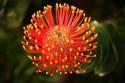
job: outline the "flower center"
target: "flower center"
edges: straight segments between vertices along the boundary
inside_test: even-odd
[[[68,40],[68,28],[64,26],[56,26],[51,30],[50,30],[49,34],[47,36],[46,44],[47,43],[51,45],[55,45],[60,47],[66,45],[66,41]],[[51,41],[51,42],[50,43],[50,41]]]

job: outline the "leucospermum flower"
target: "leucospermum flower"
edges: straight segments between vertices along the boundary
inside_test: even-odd
[[[43,72],[43,71],[47,74],[51,75],[52,77],[54,74],[58,74],[60,75],[64,74],[73,73],[85,72],[85,68],[83,68],[79,65],[89,63],[91,62],[91,58],[96,57],[96,56],[97,55],[93,54],[93,50],[95,50],[97,46],[97,42],[96,41],[97,35],[94,30],[95,30],[95,26],[91,27],[89,27],[90,21],[91,18],[85,17],[85,13],[81,10],[73,6],[70,7],[68,4],[64,3],[63,5],[60,4],[56,4],[55,9],[52,14],[52,6],[48,5],[47,7],[44,7],[44,12],[38,11],[32,15],[31,24],[30,24],[25,27],[24,28],[24,33],[25,35],[22,43],[25,51],[32,54],[38,54],[41,56],[29,56],[29,59],[31,59],[33,64],[36,66],[37,70],[37,72]]]

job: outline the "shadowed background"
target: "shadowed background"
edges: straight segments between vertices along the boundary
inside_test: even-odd
[[[0,83],[28,83],[26,82],[33,83],[84,83],[125,83],[125,64],[125,32],[125,0],[0,0]],[[100,36],[99,35],[98,43],[102,45],[102,49],[100,45],[97,50],[97,54],[98,56],[94,63],[94,65],[90,67],[92,71],[85,74],[75,75],[74,73],[73,75],[61,76],[50,77],[43,74],[37,74],[35,73],[35,69],[33,65],[31,65],[31,61],[27,58],[28,54],[22,49],[22,45],[21,43],[23,35],[23,31],[22,27],[30,23],[31,15],[38,10],[43,10],[43,7],[49,4],[50,5],[54,6],[56,2],[57,3],[68,3],[69,5],[73,5],[79,8],[84,10],[86,14],[86,16],[91,16],[92,18],[92,23],[96,23],[97,25],[97,32]],[[100,52],[104,53],[101,56]]]

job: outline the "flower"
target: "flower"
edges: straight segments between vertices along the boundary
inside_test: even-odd
[[[93,50],[95,50],[97,46],[97,42],[96,41],[97,35],[95,32],[95,26],[91,27],[89,27],[90,21],[91,18],[85,17],[85,13],[81,10],[73,6],[70,7],[68,4],[64,3],[63,5],[59,4],[56,4],[54,13],[52,13],[52,6],[48,5],[47,7],[44,7],[44,12],[38,11],[32,15],[31,24],[30,24],[25,27],[23,27],[25,36],[24,36],[22,44],[25,51],[32,54],[37,54],[41,56],[29,56],[29,59],[31,59],[33,64],[36,66],[37,70],[37,72],[41,72],[45,71],[46,74],[50,74],[52,77],[54,74],[58,74],[60,75],[64,74],[73,73],[73,72],[78,73],[82,71],[85,72],[85,68],[83,68],[79,65],[83,64],[90,63],[92,58],[97,57],[95,56],[97,55],[93,54]]]

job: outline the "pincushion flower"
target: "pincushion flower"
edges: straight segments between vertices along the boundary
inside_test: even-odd
[[[85,72],[85,68],[83,68],[79,65],[83,64],[90,63],[92,58],[96,57],[96,56],[93,52],[93,50],[95,50],[97,46],[97,40],[96,42],[97,35],[95,32],[95,26],[89,27],[90,21],[91,18],[86,17],[84,12],[81,10],[73,6],[70,7],[68,4],[64,3],[63,5],[59,4],[56,4],[55,9],[52,14],[52,6],[48,5],[47,7],[44,7],[44,11],[42,13],[40,10],[35,13],[32,15],[31,24],[30,24],[25,27],[24,28],[24,33],[25,35],[22,43],[25,51],[32,54],[37,54],[40,56],[29,56],[29,59],[31,59],[33,64],[36,66],[37,70],[37,72],[46,72],[44,73],[49,74],[52,76],[56,74],[62,75],[63,74]]]

